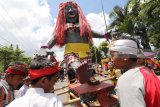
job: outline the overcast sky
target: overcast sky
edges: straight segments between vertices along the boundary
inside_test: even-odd
[[[18,44],[21,49],[24,50],[26,55],[31,56],[37,51],[35,50],[39,50],[40,46],[46,43],[50,37],[53,31],[56,20],[56,17],[58,13],[58,7],[60,2],[67,1],[65,0],[0,0],[0,45],[4,45],[3,46],[12,44],[15,46]],[[104,17],[102,13],[101,0],[76,0],[77,4],[79,4],[91,26],[92,30],[93,30],[102,34],[104,34],[105,28]],[[111,11],[114,6],[117,5],[123,6],[127,0],[102,0],[103,2],[105,12],[106,22],[108,26],[110,22],[108,15]],[[64,48],[53,47],[52,50],[56,53],[57,59],[62,61],[63,57]],[[97,47],[98,46],[100,42],[105,40],[99,39],[94,39],[94,43]]]

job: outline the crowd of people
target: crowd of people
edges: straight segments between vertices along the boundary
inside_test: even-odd
[[[61,107],[63,106],[62,103],[54,93],[52,93],[50,92],[54,90],[54,86],[58,79],[57,74],[59,70],[58,69],[58,63],[50,57],[49,59],[48,56],[40,56],[36,55],[33,59],[29,67],[28,66],[28,65],[23,62],[11,62],[11,64],[9,64],[9,66],[6,71],[5,77],[4,78],[0,80],[0,107],[47,107]],[[17,89],[18,85],[22,83],[23,81],[23,84],[21,88],[20,88],[15,97],[14,89]]]
[[[160,93],[159,91],[160,87],[160,80],[153,71],[153,70],[147,67],[146,60],[140,54],[144,53],[140,52],[135,41],[126,39],[121,39],[123,40],[118,40],[114,41],[113,46],[111,45],[109,49],[109,52],[111,56],[111,60],[107,64],[107,74],[106,78],[111,77],[112,83],[117,87],[117,93],[121,107],[157,107],[157,105],[160,105],[160,97],[159,99]],[[41,56],[35,55],[30,66],[25,63],[20,61],[12,62],[9,65],[6,71],[6,75],[5,75],[4,79],[1,79],[0,84],[0,103],[1,107],[22,107],[20,106],[27,107],[63,107],[62,103],[54,93],[51,93],[55,84],[58,80],[57,73],[59,70],[58,64],[54,58],[46,56]],[[21,82],[23,82],[22,88],[20,88],[15,97],[14,91]],[[126,72],[121,73],[122,68]]]

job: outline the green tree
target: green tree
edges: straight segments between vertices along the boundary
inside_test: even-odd
[[[125,6],[123,7],[125,8],[119,7],[121,6],[116,6],[114,7],[112,12],[110,14],[110,18],[113,18],[114,19],[110,26],[110,28],[114,28],[115,26],[119,28],[120,32],[124,32],[126,33],[133,34],[133,21],[135,20],[134,18],[136,17],[132,17],[135,15],[133,13],[128,11],[130,6],[129,4],[131,3],[133,4],[134,2],[132,3],[132,1],[134,0],[129,0]],[[134,7],[134,6],[135,5],[131,6]]]
[[[7,69],[8,65],[12,60],[13,62],[13,52],[14,54],[13,50],[12,50],[9,48],[5,46],[6,47],[1,47],[0,50],[0,62],[2,67],[2,71],[5,71]]]
[[[141,13],[140,11],[139,16],[143,23],[145,23],[145,24],[147,27],[148,28],[147,32],[149,39],[150,43],[151,43],[157,48],[159,48],[160,46],[160,30],[159,32],[160,26],[160,19],[159,21],[160,17],[160,0],[150,0],[150,1],[143,4],[142,3]]]
[[[101,52],[102,54],[103,52],[102,57],[104,58],[108,56],[107,54],[108,52],[108,44],[105,40],[104,42],[101,42],[98,48]]]
[[[100,63],[102,55],[99,49],[95,46],[91,46],[90,49],[92,60],[92,62],[98,64],[96,63]]]
[[[0,70],[5,71],[7,68],[9,63],[13,61],[22,61],[28,63],[26,64],[30,64],[32,59],[31,57],[27,57],[24,55],[24,51],[21,51],[21,50],[18,46],[17,44],[16,49],[14,49],[12,43],[9,47],[5,46],[0,47]]]
[[[140,34],[138,36],[142,37],[141,38],[142,44],[145,50],[146,49],[150,49],[149,40],[151,41],[150,36],[148,33],[147,28],[147,23],[143,21],[151,22],[153,21],[147,20],[149,19],[145,20],[143,19],[147,17],[143,14],[146,13],[142,11],[144,10],[143,8],[146,3],[142,4],[141,1],[142,0],[129,0],[124,8],[122,8],[118,6],[115,7],[110,15],[112,17],[114,17],[114,21],[112,22],[111,27],[112,29],[115,25],[116,26],[118,27],[120,32],[127,33],[135,37],[136,35],[137,37],[137,32],[136,34],[135,31],[135,29],[139,31],[140,32],[142,33]],[[137,22],[141,22],[144,26],[145,31],[141,32],[141,26],[136,26],[138,28],[135,28],[135,25]],[[150,0],[152,1],[154,1],[152,0]],[[157,0],[154,0],[155,1]]]
[[[23,53],[25,52],[23,50],[22,52],[17,44],[15,51],[14,49],[14,61],[22,60],[23,56],[24,57]]]

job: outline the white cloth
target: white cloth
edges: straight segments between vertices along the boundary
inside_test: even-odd
[[[129,54],[136,55],[137,57],[141,56],[140,57],[144,56],[142,52],[142,50],[138,49],[138,46],[136,42],[132,40],[127,40],[123,39],[121,40],[117,40],[112,42],[109,47],[109,51],[115,51],[120,52],[125,54]]]
[[[146,107],[144,98],[145,94],[145,81],[143,76],[139,70],[139,67],[133,69],[131,69],[125,72],[119,79],[117,84],[118,88],[117,86],[119,100],[121,107]]]
[[[44,93],[44,90],[41,88],[29,88],[24,96],[21,97],[16,99],[6,107],[63,107],[62,102],[56,97],[58,96],[53,93]]]
[[[24,84],[25,85],[21,85],[23,86],[18,90],[16,97],[16,98],[23,97],[21,96],[25,95],[26,92],[29,88],[29,86],[28,86]]]

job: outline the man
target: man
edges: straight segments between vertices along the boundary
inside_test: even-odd
[[[16,98],[21,97],[24,95],[25,95],[26,92],[29,88],[30,83],[30,79],[28,75],[27,77],[23,79],[23,84],[20,89],[19,89],[17,93]]]
[[[53,37],[50,39],[47,45],[40,47],[43,48],[47,48],[51,49],[54,45],[57,45],[61,47],[65,45],[64,59],[67,67],[67,71],[70,69],[74,69],[76,76],[81,84],[83,84],[87,82],[92,84],[93,83],[99,83],[96,80],[91,82],[89,79],[89,72],[91,75],[92,66],[90,52],[90,48],[89,48],[92,43],[92,36],[94,37],[101,38],[105,38],[104,35],[100,35],[91,31],[91,29],[81,9],[78,5],[78,4],[72,1],[68,1],[70,2],[65,2],[60,4],[59,7],[59,13],[57,19],[56,25],[53,33]],[[90,80],[94,80],[93,78]]]
[[[58,63],[52,61],[51,57],[43,56],[37,56],[36,54],[35,59],[34,57],[30,66],[30,70],[29,72],[31,83],[31,88],[28,89],[25,95],[17,99],[16,99],[11,103],[6,107],[63,107],[62,103],[53,92],[52,94],[51,91],[55,88],[53,88],[55,84],[57,81]],[[49,58],[51,59],[48,59]]]
[[[118,88],[118,94],[119,100],[121,107],[160,107],[160,90],[159,92],[160,86],[160,81],[158,77],[148,68],[137,63],[138,56],[141,56],[142,53],[138,47],[137,43],[135,41],[131,40],[121,39],[123,40],[118,40],[114,42],[111,45],[109,49],[112,59],[116,68],[121,69],[125,69],[126,71],[119,79],[117,84]]]
[[[114,64],[112,62],[108,62],[108,66],[107,64],[108,68],[108,71],[107,69],[108,75],[111,79],[112,78],[111,80],[113,85],[115,85],[116,87],[117,81],[121,75],[121,71],[119,69],[115,69]]]
[[[0,107],[4,107],[10,103],[10,102],[14,100],[14,92],[13,90],[17,88],[17,86],[21,83],[23,78],[28,75],[28,68],[27,64],[23,63],[25,62],[15,61],[17,62],[11,62],[9,65],[9,66],[6,71],[6,75],[5,75],[4,79],[0,80]]]

